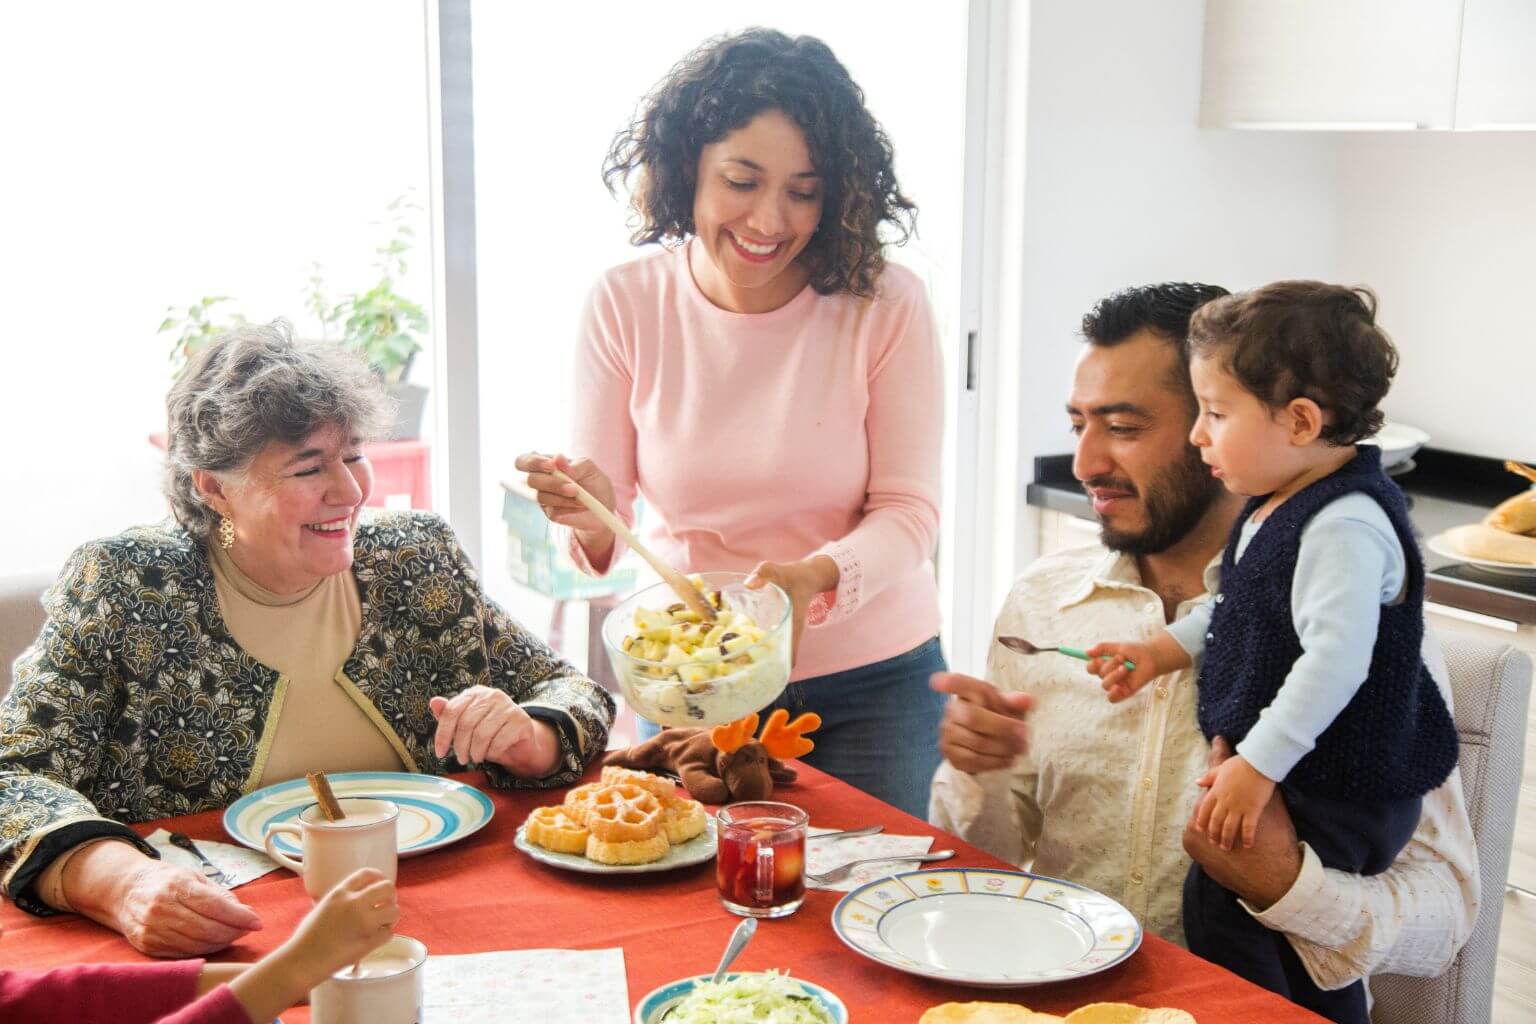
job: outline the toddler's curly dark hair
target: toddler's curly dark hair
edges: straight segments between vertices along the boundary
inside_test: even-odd
[[[611,193],[634,177],[633,205],[638,217],[633,243],[680,242],[694,232],[693,207],[699,157],[703,147],[742,127],[765,110],[781,110],[801,128],[824,189],[823,209],[817,231],[799,257],[810,271],[809,283],[820,294],[872,295],[885,264],[883,242],[903,243],[913,234],[916,207],[899,189],[893,166],[893,151],[888,137],[866,107],[863,92],[825,43],[811,36],[790,37],[778,31],[756,28],[709,40],[682,59],[641,103],[635,121],[614,137],[602,174]],[[883,223],[895,229],[890,240],[880,237]]]
[[[1376,324],[1377,298],[1369,288],[1340,286],[1314,281],[1278,281],[1253,290],[1213,300],[1198,309],[1192,318],[1187,344],[1190,358],[1212,357],[1246,389],[1274,410],[1297,398],[1311,398],[1328,416],[1320,438],[1330,445],[1345,446],[1370,437],[1380,430],[1385,418],[1379,407],[1398,369],[1399,355],[1387,334]]]

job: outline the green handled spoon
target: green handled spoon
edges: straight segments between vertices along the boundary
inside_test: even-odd
[[[1039,647],[1017,636],[1004,635],[998,637],[998,642],[1007,648],[1020,654],[1029,655],[1048,652],[1054,652],[1086,662],[1092,660],[1086,652],[1077,648],[1064,646]],[[1125,660],[1124,665],[1129,670],[1135,670],[1135,663]]]

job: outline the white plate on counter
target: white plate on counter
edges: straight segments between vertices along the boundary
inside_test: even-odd
[[[1117,902],[1091,889],[1057,879],[1019,871],[961,868],[905,872],[866,885],[847,894],[833,910],[832,923],[839,938],[857,953],[906,973],[962,985],[981,987],[1022,987],[1076,979],[1109,969],[1131,957],[1142,941],[1142,929],[1132,914]]]
[[[1536,576],[1536,565],[1499,561],[1472,557],[1464,554],[1455,548],[1445,539],[1446,535],[1442,533],[1429,538],[1425,542],[1426,547],[1432,552],[1443,557],[1492,573],[1529,579]]]

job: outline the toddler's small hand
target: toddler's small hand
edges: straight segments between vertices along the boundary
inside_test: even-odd
[[[1088,672],[1101,678],[1101,685],[1112,703],[1117,703],[1135,694],[1159,674],[1156,655],[1150,644],[1107,642],[1095,645],[1086,651],[1090,658],[1087,664]]]
[[[1196,813],[1195,829],[1205,833],[1210,841],[1229,851],[1240,836],[1244,848],[1251,848],[1255,842],[1259,818],[1277,784],[1262,774],[1241,756],[1232,756],[1200,780],[1200,784],[1210,783],[1210,789],[1202,798]]]

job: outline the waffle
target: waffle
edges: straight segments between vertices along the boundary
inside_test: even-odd
[[[702,805],[697,801],[689,799],[670,799],[663,802],[662,827],[670,843],[674,845],[680,845],[696,837],[704,832],[707,826],[707,816]]]
[[[594,782],[577,786],[568,792],[564,801],[564,808],[568,816],[578,824],[585,825],[593,796],[599,791],[607,787],[608,783],[600,782]]]
[[[660,859],[665,856],[670,847],[666,833],[659,830],[648,839],[618,842],[601,841],[595,834],[588,836],[585,853],[586,858],[600,863],[612,865],[629,865],[649,863]]]
[[[587,847],[588,833],[586,828],[572,819],[564,807],[558,806],[538,807],[529,815],[525,823],[525,832],[528,843],[556,852],[583,855]]]
[[[585,823],[592,837],[609,844],[648,840],[660,833],[661,805],[654,795],[634,785],[607,785],[592,795]]]
[[[601,775],[601,783],[607,785],[627,784],[636,786],[651,793],[664,803],[677,795],[677,788],[671,779],[645,772],[616,766],[603,767]]]

